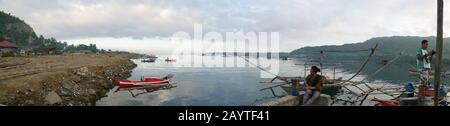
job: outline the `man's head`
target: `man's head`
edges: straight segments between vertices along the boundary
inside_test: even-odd
[[[423,49],[427,49],[428,47],[428,41],[427,40],[423,40],[421,43],[421,48]]]
[[[316,66],[312,66],[311,71],[310,69],[310,74],[313,75],[318,74],[316,73],[320,72],[320,69]]]

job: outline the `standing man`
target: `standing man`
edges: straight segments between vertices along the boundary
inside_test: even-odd
[[[431,52],[433,53],[428,53],[427,49],[429,44],[427,40],[423,40],[421,43],[421,48],[419,48],[416,50],[417,60],[417,67],[420,73],[420,75],[421,83],[424,84],[428,85],[430,84],[429,80],[429,76],[431,72],[431,64],[432,56],[437,52],[433,51]]]

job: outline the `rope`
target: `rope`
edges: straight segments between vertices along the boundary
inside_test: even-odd
[[[355,77],[360,74],[361,71],[365,68],[368,63],[368,62],[371,58],[373,55],[375,51],[378,46],[378,42],[373,49],[370,50],[372,50],[367,58],[363,64],[359,69],[352,77],[341,83],[338,85],[341,85],[350,81]]]
[[[276,78],[279,77],[279,76],[265,69],[258,65],[253,63],[246,58],[245,58],[241,56],[237,56],[243,59],[247,62],[261,70],[272,75],[276,77]]]
[[[402,52],[398,54],[395,58],[389,61],[388,62],[388,63],[380,68],[379,69],[369,76],[370,77],[371,77],[377,74],[385,68],[390,65],[395,61],[401,57],[403,55],[404,51],[402,51]],[[367,77],[363,80],[361,81],[363,81],[367,79]]]
[[[372,51],[372,49],[367,49],[363,50],[332,50],[318,51],[312,51],[315,52],[363,52]]]

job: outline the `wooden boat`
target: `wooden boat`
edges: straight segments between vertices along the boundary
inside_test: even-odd
[[[150,59],[155,59],[155,60],[159,58],[160,57],[158,57],[154,55],[151,55],[147,57]]]
[[[141,62],[150,63],[152,63],[156,61],[155,59],[144,59],[142,60],[141,61]]]
[[[148,62],[153,63],[154,62],[159,58],[153,55],[149,55],[151,56],[146,56],[148,57],[140,61],[143,62]]]
[[[175,61],[177,60],[173,59],[166,58],[165,61],[168,62],[177,62]]]
[[[398,101],[394,100],[383,100],[376,98],[372,99],[372,101],[374,101],[378,102],[380,106],[400,106],[400,103]]]
[[[153,89],[153,88],[155,89],[167,86],[169,86],[171,78],[173,78],[173,75],[167,75],[166,77],[160,78],[149,78],[141,79],[140,81],[136,81],[124,80],[125,81],[116,80],[116,84],[120,87],[116,90],[116,92],[122,89]]]

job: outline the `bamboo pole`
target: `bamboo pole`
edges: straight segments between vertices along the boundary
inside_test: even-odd
[[[335,75],[336,73],[336,66],[334,64],[333,69],[333,83],[337,82],[336,81]]]
[[[443,41],[443,19],[444,1],[442,0],[438,0],[437,14],[438,19],[437,20],[437,44],[436,42],[437,57],[435,73],[436,74],[435,79],[434,89],[435,93],[434,100],[434,106],[438,106],[438,96],[439,88],[441,81],[441,75],[442,59]]]
[[[378,42],[373,49],[372,47],[370,54],[369,55],[364,62],[360,67],[356,73],[351,77],[345,81],[344,81],[339,84],[343,84],[350,81],[355,77],[360,74],[361,71],[365,68],[367,64],[370,60],[371,58],[374,54],[376,49],[377,49],[378,45]]]

